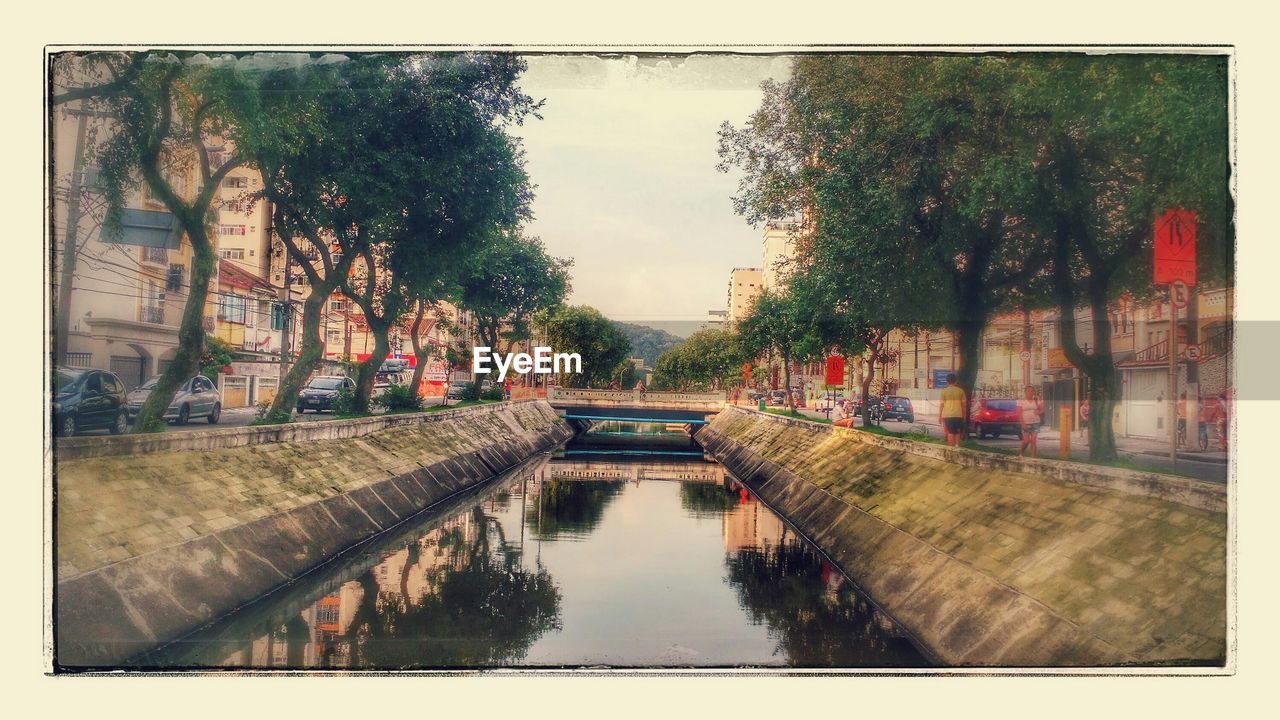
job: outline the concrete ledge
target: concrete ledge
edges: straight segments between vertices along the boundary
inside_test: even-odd
[[[392,422],[380,431],[344,435],[368,428],[345,426],[338,436],[304,443],[281,442],[253,447],[236,446],[135,457],[92,457],[62,462],[54,546],[57,557],[55,660],[62,667],[101,667],[120,663],[214,621],[432,506],[502,473],[570,438],[572,432],[544,402],[525,405],[477,406],[416,423]],[[201,468],[199,476],[183,476],[184,468]]]
[[[221,428],[210,426],[208,430],[174,433],[131,434],[116,436],[78,437],[54,439],[53,443],[56,460],[65,460],[138,454],[220,449],[281,442],[296,442],[359,437],[391,428],[449,421],[468,416],[494,413],[513,405],[542,402],[539,398],[470,406],[453,410],[383,415],[361,418],[307,422],[296,422],[274,425]]]
[[[1034,459],[915,441],[775,415],[752,409],[729,406],[727,411],[761,416],[817,432],[837,434],[861,443],[938,460],[966,467],[1043,476],[1063,481],[1159,499],[1213,512],[1225,512],[1227,508],[1227,488],[1225,484],[1153,472],[1117,468],[1046,458]]]
[[[997,457],[990,464],[984,454],[921,444],[731,408],[695,436],[709,453],[816,544],[888,614],[941,663],[959,666],[1005,666],[1224,665],[1226,657],[1226,513],[1196,506],[1206,495],[1168,491],[1167,476],[1135,483],[1128,470],[1059,474],[1049,462]]]

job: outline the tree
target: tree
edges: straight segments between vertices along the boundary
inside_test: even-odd
[[[496,351],[502,338],[506,340],[506,352],[510,352],[515,343],[529,338],[531,318],[539,311],[559,306],[570,291],[569,269],[573,261],[548,255],[540,238],[522,236],[515,228],[499,231],[497,240],[470,258],[461,282],[461,305],[474,314],[480,339]]]
[[[814,345],[806,341],[811,339],[807,318],[802,317],[801,307],[792,296],[765,289],[755,299],[746,316],[738,323],[737,330],[745,356],[755,357],[775,352],[782,360],[787,408],[794,413],[795,407],[791,388],[790,367],[792,360],[805,360],[812,356]]]
[[[99,168],[99,180],[107,205],[103,231],[106,240],[119,239],[123,233],[123,212],[131,194],[141,186],[170,213],[192,246],[193,257],[186,303],[178,331],[178,344],[175,356],[140,409],[133,432],[151,431],[159,422],[179,386],[199,370],[204,347],[203,313],[216,260],[214,241],[209,230],[216,190],[227,173],[245,163],[242,154],[219,152],[228,136],[235,133],[229,122],[231,108],[252,89],[258,77],[234,61],[212,62],[202,55],[163,53],[93,53],[59,57],[54,74],[77,85],[54,94],[54,105],[80,99],[82,111],[101,113],[111,119],[109,133],[90,149]]]
[[[727,329],[710,328],[696,332],[679,345],[659,356],[655,366],[654,379],[656,386],[683,391],[695,387],[722,390],[735,382],[740,375],[742,364],[747,358],[737,333]]]
[[[561,374],[558,383],[565,386],[581,388],[606,386],[615,375],[621,364],[629,358],[630,345],[624,334],[595,308],[581,305],[560,308],[549,317],[547,324],[547,336],[549,345],[554,353],[579,353],[582,361],[582,372],[578,374]]]
[[[1015,61],[997,57],[914,57],[862,55],[798,59],[789,82],[766,84],[764,104],[740,131],[727,124],[721,129],[721,169],[737,166],[744,171],[735,207],[752,222],[799,213],[804,217],[801,255],[823,244],[854,283],[869,283],[889,310],[877,316],[870,305],[861,315],[882,327],[903,322],[950,328],[958,337],[961,361],[959,384],[971,393],[978,369],[981,334],[990,317],[1008,305],[1009,292],[1043,271],[1050,252],[1026,222],[1034,196],[1030,173],[1037,146],[1016,122],[1023,110],[1009,91],[1018,76]],[[891,261],[897,271],[885,273],[885,263]]]
[[[282,72],[275,90],[311,89],[301,96],[311,103],[301,115],[303,131],[288,137],[273,133],[255,134],[253,149],[264,170],[264,196],[276,205],[281,240],[309,278],[313,290],[304,307],[303,351],[273,407],[272,415],[288,414],[290,400],[320,358],[319,319],[324,302],[336,289],[360,306],[375,342],[374,352],[357,369],[356,411],[366,411],[376,373],[389,351],[388,331],[414,309],[416,299],[439,300],[466,258],[492,237],[496,227],[512,226],[526,215],[530,194],[518,146],[502,127],[534,113],[539,106],[514,85],[525,63],[512,55],[441,54],[426,56],[373,55],[342,65],[342,74],[317,83],[307,69]],[[296,93],[284,92],[278,98],[264,94],[263,105],[291,102]]]
[[[1122,291],[1139,297],[1151,295],[1153,220],[1166,207],[1182,207],[1198,211],[1198,278],[1211,284],[1229,282],[1233,268],[1234,235],[1228,179],[1227,134],[1227,64],[1221,56],[1158,56],[1056,57],[1028,69],[1028,104],[1040,111],[1041,156],[1035,175],[1041,197],[1041,221],[1053,247],[1053,279],[1040,290],[1053,299],[1064,356],[1088,378],[1090,458],[1101,462],[1117,458],[1111,409],[1120,398],[1111,344],[1112,326],[1109,306]],[[1092,353],[1085,354],[1076,333],[1077,307],[1087,307],[1092,327]]]

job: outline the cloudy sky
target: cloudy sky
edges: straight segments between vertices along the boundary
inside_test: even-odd
[[[760,266],[760,232],[734,213],[730,200],[736,189],[737,175],[717,172],[717,128],[727,120],[739,125],[759,105],[761,80],[786,78],[790,62],[783,58],[730,56],[656,57],[614,56],[532,56],[521,85],[532,97],[546,100],[541,117],[514,131],[524,138],[530,175],[537,186],[531,233],[541,237],[552,254],[574,258],[572,303],[592,305],[614,319],[643,323],[702,320],[709,309],[724,309],[728,273],[734,266]]]

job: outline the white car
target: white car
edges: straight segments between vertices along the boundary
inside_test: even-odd
[[[200,374],[189,379],[179,387],[163,416],[167,420],[179,425],[186,424],[189,420],[204,417],[211,424],[216,424],[219,420],[222,407],[222,402],[219,392],[211,381]],[[158,375],[126,395],[125,409],[130,421],[134,419],[159,380]]]

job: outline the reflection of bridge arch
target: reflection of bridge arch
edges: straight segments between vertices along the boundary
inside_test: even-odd
[[[628,481],[651,480],[721,484],[727,476],[722,465],[702,462],[654,461],[604,462],[598,460],[586,461],[557,460],[544,464],[539,471],[543,480],[571,481],[576,480],[619,480]]]

